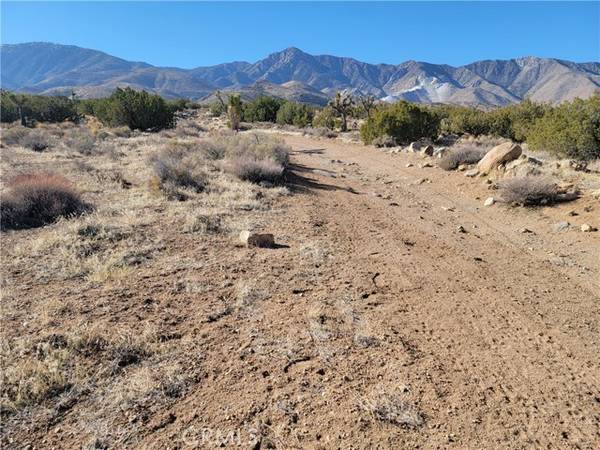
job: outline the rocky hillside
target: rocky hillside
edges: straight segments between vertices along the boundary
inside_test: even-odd
[[[205,98],[217,89],[241,91],[247,97],[266,94],[320,105],[337,90],[347,90],[360,94],[370,94],[389,101],[400,99],[426,103],[440,102],[489,106],[505,105],[529,97],[537,101],[556,103],[578,97],[587,97],[600,88],[600,62],[576,63],[556,59],[529,57],[507,60],[486,60],[458,67],[409,61],[397,65],[364,63],[352,58],[308,54],[296,48],[290,48],[274,53],[255,63],[235,62],[188,70],[175,68],[156,67],[145,63],[125,61],[102,52],[72,46],[44,43],[28,43],[1,46],[1,81],[3,89],[49,94],[64,93],[74,90],[82,97],[105,96],[118,86],[130,86],[155,92],[167,97]]]

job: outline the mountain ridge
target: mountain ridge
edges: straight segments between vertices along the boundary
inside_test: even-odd
[[[238,61],[188,69],[154,66],[144,62],[128,61],[101,51],[74,46],[39,42],[18,44],[4,44],[0,47],[1,85],[3,89],[42,94],[57,94],[75,92],[83,98],[108,95],[117,87],[129,86],[154,92],[169,98],[182,97],[198,100],[209,98],[215,90],[242,91],[246,97],[269,95],[323,105],[331,95],[340,90],[362,95],[368,94],[387,101],[402,99],[424,103],[447,103],[489,106],[502,106],[528,98],[542,102],[557,103],[579,97],[588,97],[600,89],[600,62],[577,63],[560,59],[529,56],[503,60],[483,60],[456,67],[449,65],[410,60],[397,64],[373,64],[362,62],[354,58],[329,55],[313,55],[294,47],[275,52],[255,62]]]

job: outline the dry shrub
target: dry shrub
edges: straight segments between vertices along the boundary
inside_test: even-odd
[[[502,198],[505,202],[515,204],[526,206],[542,205],[553,203],[558,199],[559,191],[555,182],[548,178],[544,177],[517,177],[502,181],[499,185]]]
[[[92,133],[87,130],[73,130],[65,140],[65,145],[70,149],[87,156],[91,155],[94,153],[96,145],[96,137]]]
[[[177,125],[175,131],[175,135],[182,137],[193,137],[197,136],[201,133],[206,131],[202,126],[195,121],[190,119],[182,119],[177,122]]]
[[[325,127],[319,127],[313,128],[309,127],[304,130],[304,134],[306,135],[331,139],[335,138],[339,135],[334,131]]]
[[[198,154],[188,147],[178,146],[172,146],[164,149],[153,157],[151,160],[155,174],[161,188],[166,191],[179,187],[190,188],[198,192],[203,191],[207,184],[207,176],[203,168],[203,163]]]
[[[276,183],[282,180],[284,173],[284,167],[275,161],[266,159],[262,160],[242,157],[231,161],[229,167],[229,171],[241,180],[248,181],[255,183],[259,183],[263,181],[272,183]]]
[[[81,199],[79,194],[74,190],[72,184],[62,176],[50,173],[39,172],[17,176],[8,182],[9,191],[3,197],[1,207],[1,229],[22,229],[42,226],[55,221],[60,217],[67,217],[83,213],[89,208]]]
[[[13,126],[6,129],[4,123],[2,127],[1,140],[2,144],[8,146],[16,145],[20,145],[21,140],[31,131],[23,126]]]
[[[20,140],[19,144],[24,147],[30,149],[34,151],[39,152],[43,151],[50,147],[51,143],[49,137],[44,131],[36,129],[31,131],[23,136]]]
[[[373,139],[372,143],[374,146],[379,148],[384,147],[394,147],[397,145],[396,140],[393,136],[383,135]]]
[[[455,170],[460,164],[474,164],[479,162],[487,152],[487,150],[482,148],[467,146],[469,147],[461,147],[454,149],[448,153],[440,160],[439,165],[442,169],[449,171],[450,170]]]
[[[132,131],[129,127],[125,126],[120,126],[122,127],[111,128],[110,132],[117,137],[126,138],[127,138],[131,136],[133,132]]]
[[[262,181],[275,182],[281,181],[289,162],[289,148],[282,140],[263,134],[254,133],[246,135],[223,136],[222,141],[225,145],[226,149],[225,153],[227,162],[226,166],[230,173],[243,180],[257,183]]]

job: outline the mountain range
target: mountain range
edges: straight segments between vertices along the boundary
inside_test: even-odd
[[[397,65],[365,63],[352,58],[326,55],[312,55],[292,47],[272,54],[254,63],[244,62],[233,62],[191,69],[153,66],[147,63],[127,61],[99,51],[73,46],[48,43],[24,43],[20,44],[3,44],[0,48],[0,71],[1,88],[7,90],[51,95],[75,93],[82,98],[107,96],[117,87],[129,86],[154,92],[168,98],[180,97],[208,101],[216,90],[241,92],[244,97],[251,98],[263,94],[314,104],[324,104],[335,92],[343,90],[359,95],[369,94],[386,101],[402,99],[425,103],[447,103],[477,105],[490,107],[506,105],[527,98],[541,102],[557,103],[578,97],[585,98],[600,90],[600,62],[577,63],[551,58],[526,57],[507,60],[486,60],[456,67],[448,65],[413,61],[407,61]]]

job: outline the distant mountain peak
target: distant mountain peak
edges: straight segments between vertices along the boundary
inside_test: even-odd
[[[424,103],[437,102],[491,106],[506,105],[530,96],[533,100],[554,103],[578,97],[586,97],[600,89],[600,63],[594,62],[580,64],[556,59],[529,56],[505,60],[485,60],[457,67],[412,60],[397,64],[368,64],[352,58],[327,55],[312,55],[292,46],[271,54],[255,63],[235,62],[188,70],[175,68],[156,67],[145,63],[127,61],[95,50],[46,42],[32,42],[23,44],[4,44],[0,47],[1,86],[5,89],[36,93],[51,94],[73,90],[83,97],[106,96],[118,86],[130,86],[155,92],[167,97],[205,98],[216,90],[236,90],[244,93],[246,98],[256,95],[271,95],[312,103],[322,104],[337,91],[347,91],[356,94],[370,94],[382,99],[394,100],[401,99]]]

